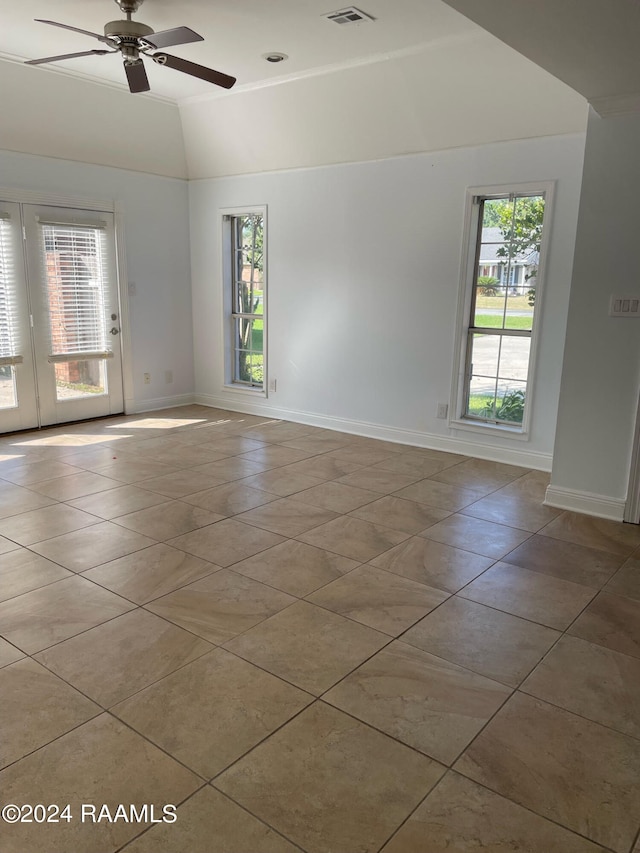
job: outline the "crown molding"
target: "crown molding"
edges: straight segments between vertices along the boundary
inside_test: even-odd
[[[0,51],[0,60],[31,69],[36,69],[68,78],[74,80],[92,84],[128,95],[130,94],[128,87],[124,84],[91,75],[75,70],[71,70],[52,64],[45,66],[24,66],[28,58]],[[151,92],[136,93],[136,98],[143,98],[156,101],[177,108],[177,99]]]
[[[589,101],[591,106],[600,117],[606,118],[640,113],[640,93],[633,93],[631,94],[610,95],[591,99]]]

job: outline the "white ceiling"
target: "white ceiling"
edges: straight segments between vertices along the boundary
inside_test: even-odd
[[[464,14],[491,33],[581,94],[600,111],[607,112],[607,103],[625,96],[640,95],[640,0],[443,0],[450,6]]]
[[[203,35],[206,41],[168,49],[171,53],[238,77],[237,88],[249,88],[284,77],[295,79],[331,68],[350,65],[474,35],[480,28],[439,0],[357,0],[356,6],[375,18],[375,22],[344,26],[326,20],[324,15],[350,5],[339,5],[338,0],[146,0],[133,18],[157,31],[186,25]],[[124,17],[113,0],[0,0],[0,56],[21,60],[103,47],[100,43],[82,35],[34,22],[34,18],[45,18],[102,34],[104,23]],[[49,74],[53,70],[127,88],[119,56],[97,56],[37,67],[38,73]],[[189,76],[146,62],[153,94],[174,100],[209,94],[222,94],[222,90]],[[273,51],[287,53],[289,60],[276,65],[266,62],[261,55]]]

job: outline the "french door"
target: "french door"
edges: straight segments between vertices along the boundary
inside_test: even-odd
[[[123,412],[123,399],[117,271],[113,214],[59,207],[0,202],[0,433]]]

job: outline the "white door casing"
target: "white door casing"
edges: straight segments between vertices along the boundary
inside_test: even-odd
[[[23,361],[14,368],[18,393],[17,406],[0,408],[0,432],[103,416],[123,412],[120,309],[114,215],[110,212],[28,204],[0,204],[0,212],[10,207],[11,223],[11,245],[20,261],[12,266],[15,324],[18,329]],[[30,353],[29,365],[24,354],[28,349]]]

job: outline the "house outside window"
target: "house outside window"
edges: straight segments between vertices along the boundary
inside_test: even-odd
[[[545,227],[548,221],[552,183],[534,187],[513,188],[511,192],[484,190],[470,195],[467,220],[468,252],[461,303],[460,354],[454,398],[457,424],[484,428],[491,427],[522,434],[527,432],[530,415],[538,321],[542,295]]]
[[[265,387],[266,351],[266,208],[254,208],[235,213],[226,213],[223,217],[223,270],[226,334],[226,384],[249,390],[262,391]]]

